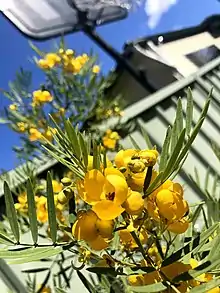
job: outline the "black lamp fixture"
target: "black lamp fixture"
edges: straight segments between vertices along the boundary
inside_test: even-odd
[[[46,40],[58,36],[79,31],[83,31],[86,35],[96,43],[116,61],[119,67],[123,68],[129,72],[132,77],[148,91],[152,92],[155,90],[148,81],[145,75],[139,70],[135,68],[116,50],[102,39],[96,32],[96,27],[108,23],[126,18],[128,14],[128,9],[133,0],[8,0],[8,5],[4,3],[4,7],[2,9],[0,3],[0,9],[3,15],[17,28],[25,35],[34,40]]]

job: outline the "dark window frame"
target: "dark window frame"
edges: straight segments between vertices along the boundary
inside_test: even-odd
[[[186,55],[187,58],[194,64],[198,67],[201,67],[213,60],[220,56],[220,49],[214,45],[212,45],[205,48],[198,50]]]

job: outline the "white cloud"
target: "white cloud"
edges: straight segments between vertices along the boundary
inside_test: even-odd
[[[145,10],[148,17],[148,24],[149,28],[154,29],[158,24],[163,14],[167,12],[170,8],[172,6],[176,4],[177,4],[178,0],[146,0],[145,5]]]

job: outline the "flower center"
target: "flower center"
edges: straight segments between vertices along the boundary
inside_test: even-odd
[[[115,197],[115,192],[110,193],[106,194],[106,199],[109,200],[113,201]]]

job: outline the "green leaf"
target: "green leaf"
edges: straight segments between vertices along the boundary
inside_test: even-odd
[[[200,181],[198,171],[196,167],[194,167],[195,180],[198,186],[200,186]]]
[[[220,235],[218,232],[218,234],[211,242],[210,240],[211,245],[212,243],[211,248],[207,259],[210,260],[210,261],[215,259],[216,257],[216,260],[219,256],[220,246]]]
[[[15,249],[10,250],[4,249],[0,249],[0,258],[9,259],[23,258],[27,257],[27,258],[32,256],[32,255],[44,253],[46,251],[48,251],[52,249],[54,247],[42,247],[32,248],[33,247],[22,250],[13,250]]]
[[[14,204],[13,198],[9,187],[7,182],[5,180],[4,185],[4,191],[6,210],[7,218],[8,218],[11,229],[14,236],[18,243],[19,243],[20,237],[19,228],[18,223],[16,210]]]
[[[166,290],[167,288],[168,287],[164,286],[162,282],[158,283],[145,286],[128,286],[128,289],[132,291],[132,292],[143,293],[148,293],[146,292],[150,293],[159,292]]]
[[[77,134],[79,135],[79,143],[82,154],[83,160],[85,167],[86,169],[88,165],[88,154],[87,145],[85,140],[82,134],[81,133]]]
[[[164,176],[163,172],[161,172],[150,185],[143,197],[144,198],[145,198],[149,195],[156,189],[157,189],[160,184],[161,184],[162,180],[162,179]]]
[[[186,133],[189,137],[191,130],[193,118],[193,98],[192,93],[190,88],[188,88],[187,96],[187,100],[186,117]]]
[[[177,134],[180,134],[183,129],[183,114],[182,103],[181,98],[179,98],[177,104],[176,119],[176,124]]]
[[[81,152],[80,145],[79,143],[77,134],[75,129],[72,125],[70,121],[68,120],[69,121],[64,121],[65,127],[65,129],[67,133],[67,135],[71,143],[72,151],[73,149],[73,153],[80,161],[81,157]]]
[[[0,231],[0,242],[1,244],[5,244],[9,246],[12,245],[14,245],[15,244],[13,240],[8,237],[5,233],[6,232]]]
[[[36,245],[38,238],[38,228],[36,211],[35,202],[35,196],[34,194],[32,185],[30,179],[28,179],[27,184],[27,195],[28,209],[28,213],[30,225],[30,229],[31,231],[33,241]]]
[[[10,260],[10,264],[20,264],[32,262],[39,261],[39,260],[54,256],[62,252],[62,247],[52,247],[48,248],[45,248],[45,250],[40,252],[34,252],[33,250],[32,254],[25,257],[20,257],[16,259],[12,258],[15,260],[11,261]],[[35,248],[36,250],[38,249],[36,248]]]
[[[9,120],[5,118],[1,117],[0,118],[0,124],[10,124],[13,123]]]
[[[219,177],[218,179],[218,175],[219,174],[215,173],[214,178],[212,189],[211,195],[212,194],[215,199],[216,197],[216,193],[218,181]],[[205,189],[207,189],[206,187]]]
[[[56,244],[57,236],[57,229],[56,214],[54,200],[54,196],[52,182],[51,175],[49,171],[48,170],[47,177],[47,202],[48,214],[48,218],[50,230],[51,238],[54,244],[55,242]]]
[[[181,248],[163,261],[162,266],[166,266],[177,261],[181,260],[189,254],[194,253],[194,254],[198,252],[200,248],[204,245],[209,238],[219,227],[219,223],[216,223],[208,229],[203,232],[183,247]]]
[[[171,137],[171,126],[169,126],[167,130],[163,145],[161,154],[160,159],[159,168],[159,172],[163,171],[165,169],[167,162],[169,154],[169,149]]]
[[[183,158],[184,158],[188,151],[190,147],[194,141],[196,137],[200,130],[205,118],[204,117],[200,120],[199,120],[194,129],[190,137],[185,145],[182,150],[176,162],[175,163],[175,168],[180,164]]]
[[[138,145],[136,141],[135,141],[131,135],[129,135],[129,138],[133,146],[136,150],[141,150],[140,146]]]
[[[193,214],[190,220],[194,225],[197,220],[202,210],[202,207],[204,203],[202,203],[198,205],[193,213]]]
[[[27,274],[33,273],[37,273],[49,270],[49,268],[36,268],[32,269],[25,269],[21,271],[24,273],[29,273]]]
[[[172,127],[171,135],[171,139],[170,150],[172,154],[174,150],[178,141],[178,136],[177,127],[177,123],[175,119],[173,126]]]
[[[98,292],[95,288],[86,278],[81,272],[77,270],[77,274],[80,279],[88,291],[90,293],[96,293]]]
[[[202,293],[207,292],[214,288],[219,287],[220,283],[220,278],[215,278],[217,279],[214,279],[210,281],[209,282],[195,287],[190,290],[191,293]]]
[[[31,42],[29,40],[29,44],[30,46],[39,56],[44,57],[45,53],[43,52],[39,49]]]
[[[179,164],[177,166],[176,162],[178,158],[178,157],[183,145],[185,137],[185,129],[183,129],[179,137],[175,147],[173,150],[172,154],[171,154],[165,170],[164,169],[164,174],[163,179],[166,180],[175,169],[174,166],[176,166],[176,168]]]
[[[208,190],[209,185],[210,173],[210,168],[208,165],[206,174],[205,179],[204,189],[207,190]]]
[[[139,120],[138,123],[143,137],[146,143],[148,148],[151,149],[153,148],[153,144],[152,144],[145,128],[143,124],[144,123]]]
[[[220,159],[220,147],[217,143],[213,141],[211,145],[212,149],[214,152],[214,153],[218,159],[219,161]]]
[[[99,148],[96,143],[94,139],[93,142],[93,169],[95,169],[99,170],[100,168],[100,155]]]

